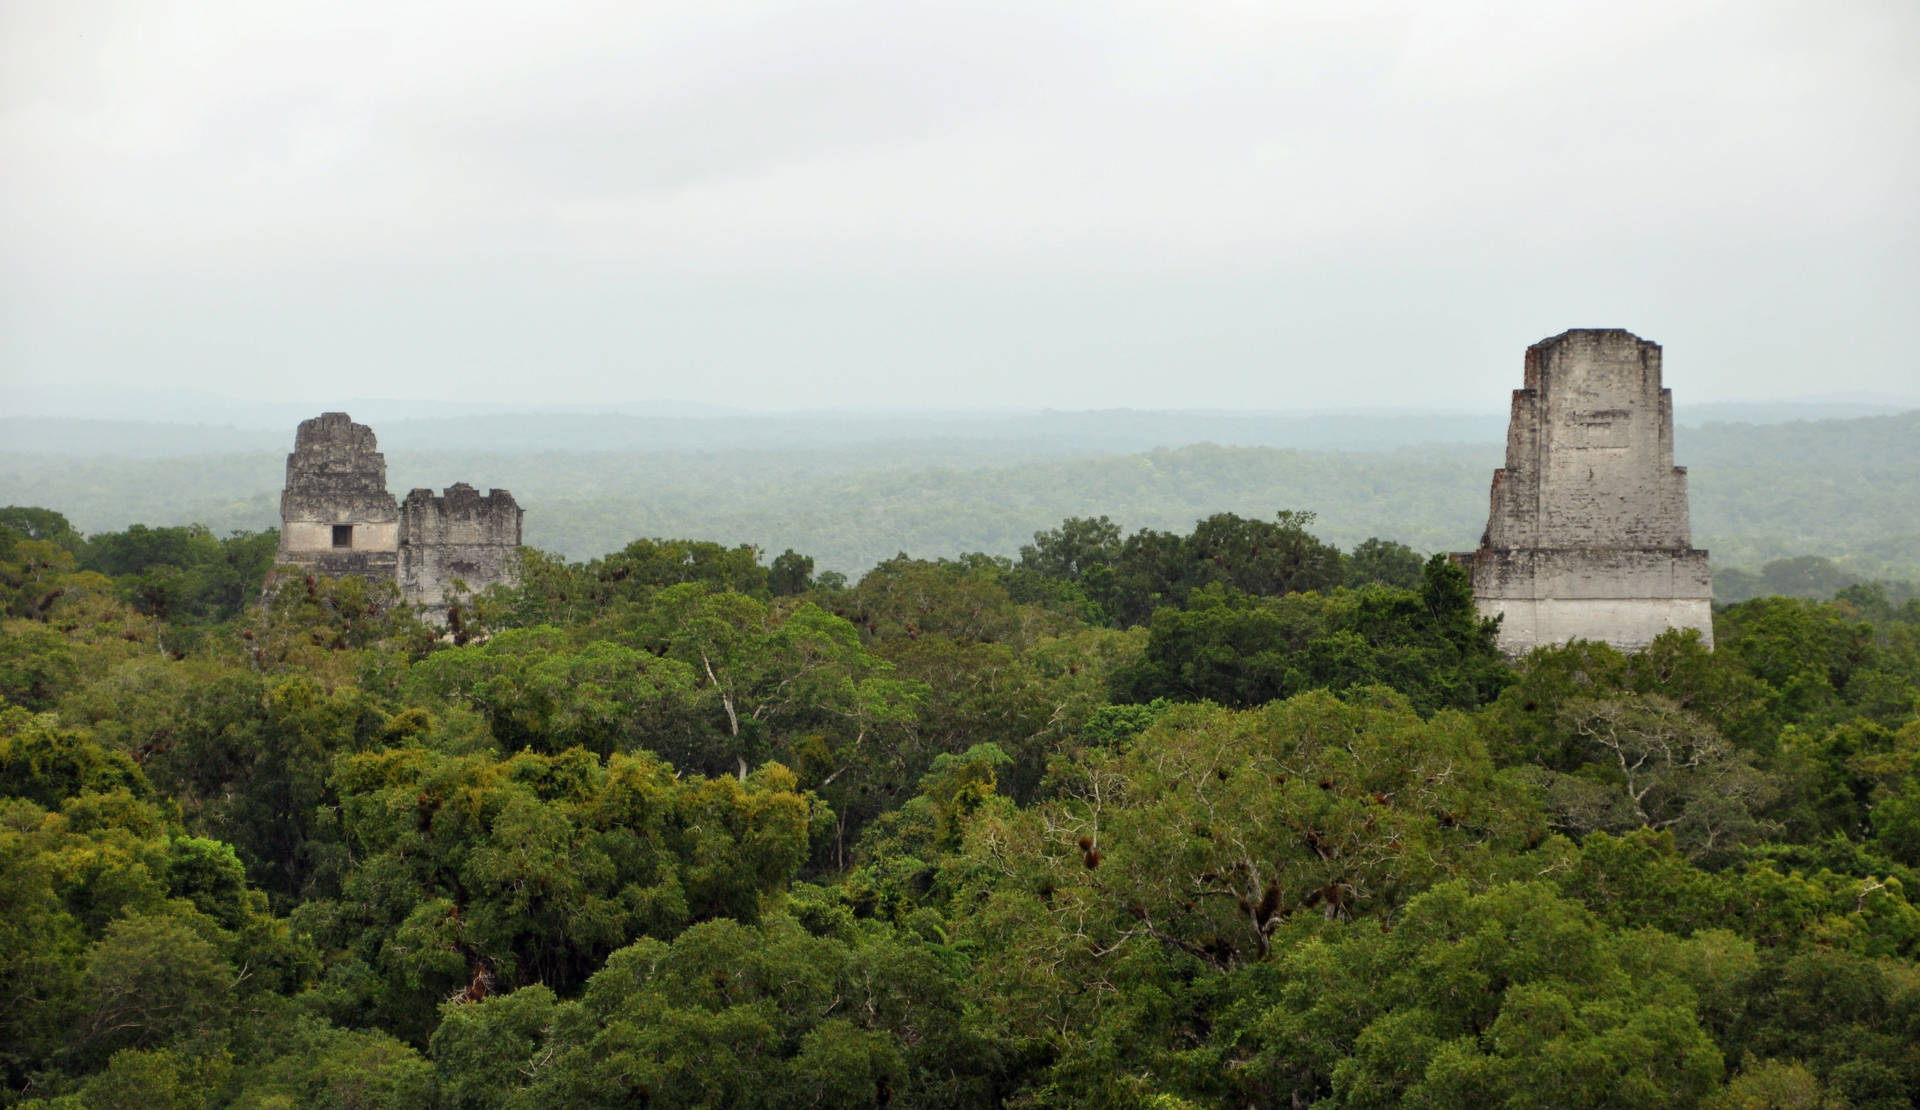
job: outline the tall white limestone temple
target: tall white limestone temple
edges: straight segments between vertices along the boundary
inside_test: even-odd
[[[1505,467],[1494,472],[1488,523],[1478,551],[1459,557],[1469,565],[1476,602],[1484,616],[1501,618],[1499,645],[1511,655],[1576,639],[1604,641],[1625,651],[1641,650],[1667,628],[1696,629],[1712,647],[1711,580],[1707,552],[1691,545],[1685,468],[1673,465],[1672,401],[1661,380],[1661,347],[1620,329],[1576,329],[1539,342],[1526,351],[1524,387],[1513,392]]]

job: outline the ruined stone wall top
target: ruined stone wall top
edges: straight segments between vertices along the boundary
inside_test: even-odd
[[[472,485],[462,482],[446,488],[443,495],[436,495],[429,488],[416,488],[409,493],[401,507],[400,542],[404,545],[441,544],[484,544],[516,547],[521,543],[523,512],[507,489],[492,489],[483,497]]]
[[[386,486],[386,466],[370,427],[353,422],[346,413],[332,412],[301,422],[297,430],[295,450],[287,456],[286,485],[282,495],[281,512],[283,523],[298,521],[347,523],[370,522],[395,522],[398,518],[398,506]]]

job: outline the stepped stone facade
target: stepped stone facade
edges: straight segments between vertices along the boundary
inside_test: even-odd
[[[281,498],[281,533],[276,563],[297,565],[330,577],[353,575],[377,579],[394,579],[398,571],[399,507],[386,486],[386,466],[370,427],[352,422],[346,413],[327,413],[299,424],[294,451],[288,456],[286,485]]]
[[[1575,639],[1598,640],[1629,651],[1642,649],[1667,628],[1696,628],[1712,647],[1711,580],[1707,552],[1691,545],[1685,468],[1673,465],[1672,394],[1661,385],[1661,348],[1622,329],[1578,329],[1541,341],[1526,351],[1524,386],[1513,393],[1505,466],[1493,474],[1488,524],[1478,550],[1458,557],[1469,569],[1481,613],[1502,618],[1499,643],[1511,655]]]
[[[446,621],[448,596],[457,580],[473,591],[516,580],[524,514],[507,489],[492,489],[484,496],[467,483],[456,483],[438,497],[429,489],[414,489],[402,504],[387,490],[385,461],[372,430],[337,411],[301,422],[293,452],[288,456],[286,485],[281,499],[281,537],[276,562],[332,577],[351,575],[398,585],[403,600],[422,606],[428,619]]]

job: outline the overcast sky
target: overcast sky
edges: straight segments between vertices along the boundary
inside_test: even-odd
[[[197,388],[259,400],[466,397],[529,405],[676,399],[759,408],[902,406],[1279,408],[1376,405],[1503,409],[1527,344],[1570,327],[1620,326],[1662,343],[1677,402],[1867,393],[1920,399],[1920,4],[1911,0],[1310,3],[1194,0],[583,3],[0,0],[0,378],[6,383]]]

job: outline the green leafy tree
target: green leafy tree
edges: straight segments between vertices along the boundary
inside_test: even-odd
[[[1103,571],[1096,577],[1081,573],[1088,593],[1122,626],[1144,623],[1159,607],[1186,605],[1191,594],[1214,584],[1260,597],[1329,589],[1343,581],[1342,553],[1308,533],[1314,513],[1282,510],[1273,523],[1222,512],[1197,522],[1188,536],[1143,529],[1126,538],[1111,561],[1111,575]],[[1035,565],[1048,565],[1038,551]]]
[[[1372,587],[1324,598],[1314,594],[1259,598],[1214,584],[1191,595],[1186,609],[1163,608],[1155,612],[1144,658],[1114,677],[1115,695],[1122,700],[1143,702],[1158,698],[1213,701],[1244,708],[1314,688],[1342,691],[1383,684],[1400,691],[1425,710],[1472,707],[1492,698],[1509,679],[1490,624],[1478,616],[1463,571],[1438,556],[1425,567],[1426,582],[1419,592]]]
[[[342,1030],[310,1017],[300,1017],[269,1031],[261,1044],[250,1052],[232,1083],[240,1089],[231,1104],[237,1110],[268,1110],[275,1107],[313,1107],[319,1110],[407,1110],[436,1104],[438,1086],[431,1065],[417,1050],[382,1032]]]
[[[154,792],[134,761],[122,753],[102,748],[87,733],[61,728],[47,717],[33,717],[17,709],[0,708],[0,796],[29,799],[47,810],[58,809],[64,800],[84,794],[101,794],[122,791],[142,800],[151,799]]]
[[[1005,583],[1010,569],[993,560],[917,560],[901,555],[879,564],[842,598],[836,599],[836,610],[861,630],[867,643],[909,641],[932,635],[960,642],[997,642],[1023,649],[1045,634],[1064,630],[1068,622],[1059,614],[1016,604]]]
[[[846,833],[892,798],[905,796],[930,756],[907,742],[916,707],[926,694],[920,683],[895,677],[893,665],[869,651],[852,625],[808,602],[783,612],[736,593],[710,593],[695,584],[662,589],[626,636],[635,643],[683,663],[694,673],[696,707],[709,722],[709,739],[702,748],[663,750],[676,764],[706,773],[734,772],[743,782],[751,767],[776,758],[799,773],[801,785],[826,797],[836,816],[836,858],[843,858]]]
[[[77,1053],[101,1058],[121,1048],[152,1048],[183,1038],[207,1038],[226,1023],[233,972],[215,945],[182,920],[171,916],[135,916],[114,921],[86,954],[81,1003],[71,1042]]]
[[[506,630],[484,642],[433,653],[408,669],[401,696],[411,704],[472,707],[485,717],[495,738],[505,751],[526,747],[549,753],[580,745],[600,755],[643,748],[673,754],[710,744],[709,731],[696,717],[696,673],[687,663],[603,640],[576,647],[561,629],[543,627]]]
[[[1110,569],[1120,555],[1122,545],[1121,528],[1104,515],[1096,518],[1067,518],[1058,528],[1034,533],[1032,544],[1022,546],[1019,553],[1020,567],[1040,574],[1077,583],[1097,567]]]
[[[1760,973],[1764,989],[1755,991],[1733,1043],[1739,1052],[1763,1060],[1797,1061],[1813,1074],[1835,1104],[1883,1110],[1909,1105],[1920,1069],[1920,1009],[1913,997],[1913,966],[1815,946],[1776,955]]]
[[[807,592],[813,585],[814,560],[789,548],[773,559],[769,567],[768,578],[769,592],[775,597],[793,596]]]
[[[5,558],[12,541],[25,540],[50,542],[71,551],[76,549],[85,541],[63,514],[50,509],[24,506],[8,506],[0,509],[0,558]]]
[[[321,812],[332,800],[326,780],[338,755],[368,750],[378,744],[389,719],[363,691],[351,686],[328,693],[306,677],[268,678],[231,672],[190,690],[172,742],[149,762],[155,776],[178,800],[188,821],[198,830],[235,846],[253,879],[286,903],[303,896],[334,851]]]
[[[1538,884],[1514,884],[1476,894],[1454,881],[1413,899],[1390,933],[1362,928],[1298,945],[1285,955],[1266,1008],[1248,1006],[1215,1040],[1230,1051],[1240,1088],[1263,1105],[1393,1106],[1408,1105],[1547,1105],[1583,1107],[1690,1107],[1714,1089],[1723,1074],[1722,1056],[1702,1024],[1685,977],[1632,959],[1640,936],[1611,933],[1579,907]],[[1666,947],[1721,943],[1704,937]]]
[[[954,966],[939,945],[883,928],[842,927],[818,936],[788,918],[771,918],[756,927],[720,920],[694,926],[668,944],[648,938],[613,953],[576,1001],[563,1001],[539,986],[448,1011],[430,1046],[449,1105],[475,1110],[576,1104],[777,1108],[822,1105],[857,1107],[957,1107],[998,1105],[996,1047],[970,1026]]]
[[[1741,845],[1760,838],[1771,826],[1759,815],[1781,794],[1778,780],[1753,766],[1752,756],[1729,745],[1708,723],[1656,694],[1568,701],[1560,712],[1562,727],[1576,739],[1586,759],[1580,771],[1568,776],[1543,769],[1536,775],[1561,826],[1575,833],[1643,827],[1671,830],[1687,854],[1704,859],[1724,858]]]
[[[86,1105],[193,1105],[208,1101],[227,1075],[236,1023],[243,1014],[298,988],[312,971],[311,953],[265,912],[265,898],[248,888],[238,858],[223,844],[186,836],[169,821],[140,772],[122,754],[101,750],[81,734],[52,731],[41,717],[0,741],[7,770],[0,805],[0,1012],[0,1069],[9,1105],[18,1092],[84,1097]]]
[[[1087,750],[1072,766],[1057,766],[1056,798],[1021,811],[993,798],[965,818],[964,852],[941,865],[964,943],[980,952],[974,988],[1011,1035],[1030,1037],[1026,1051],[1054,1059],[1051,1083],[1064,1092],[1099,1083],[1116,1102],[1141,1096],[1123,1077],[1169,1066],[1178,1045],[1204,1038],[1228,983],[1275,958],[1295,934],[1344,924],[1375,931],[1421,888],[1450,875],[1491,876],[1519,848],[1545,834],[1521,792],[1499,781],[1465,718],[1446,714],[1425,722],[1389,692],[1371,691],[1345,703],[1318,691],[1247,713],[1193,706],[1172,707],[1118,750]]]
[[[713,590],[728,590],[761,599],[768,597],[768,570],[759,563],[759,551],[748,544],[730,548],[708,541],[644,539],[631,542],[621,551],[588,564],[586,574],[598,583],[598,594],[604,600],[632,600],[651,590],[695,582]]]
[[[747,781],[679,777],[649,755],[613,755],[603,762],[581,748],[550,756],[524,752],[503,761],[486,755],[451,756],[408,747],[347,757],[337,764],[341,832],[351,859],[336,899],[309,900],[295,914],[333,952],[334,965],[323,995],[328,1012],[348,1021],[372,1019],[404,1038],[425,1042],[439,1001],[454,994],[470,999],[537,982],[565,989],[582,982],[608,953],[636,935],[672,936],[689,922],[722,916],[753,920],[764,898],[784,888],[806,856],[812,809],[785,768],[770,766]]]
[[[1422,585],[1424,560],[1411,548],[1399,542],[1372,537],[1355,546],[1346,558],[1346,584],[1352,587],[1383,585],[1406,589],[1417,589]]]
[[[1753,675],[1778,692],[1783,721],[1827,723],[1842,713],[1851,679],[1870,664],[1875,639],[1871,625],[1849,619],[1845,611],[1833,606],[1785,598],[1765,598],[1732,607],[1716,619],[1716,646],[1738,658]]]
[[[411,659],[423,657],[437,640],[438,632],[421,623],[399,599],[397,584],[350,576],[338,578],[291,573],[270,582],[267,604],[252,611],[241,634],[249,665],[261,673],[302,673],[330,689],[353,684],[368,651]]]
[[[31,710],[49,709],[63,696],[78,685],[82,668],[82,651],[65,636],[52,629],[27,621],[0,622],[0,698]]]
[[[1313,537],[1306,529],[1315,518],[1312,512],[1282,510],[1273,524],[1222,512],[1197,522],[1186,542],[1189,570],[1185,585],[1190,589],[1216,582],[1263,597],[1328,589],[1342,582],[1341,552]]]

